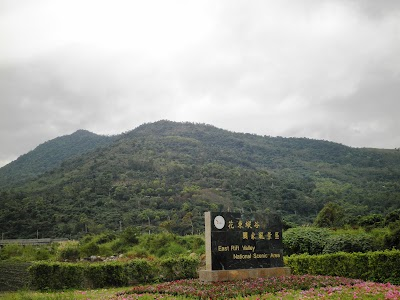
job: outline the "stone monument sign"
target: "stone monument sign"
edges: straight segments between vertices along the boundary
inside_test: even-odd
[[[200,270],[199,275],[200,279],[206,281],[216,281],[262,277],[277,276],[290,274],[290,269],[283,266],[282,222],[279,216],[272,214],[246,214],[227,212],[205,212],[206,261],[206,270]]]

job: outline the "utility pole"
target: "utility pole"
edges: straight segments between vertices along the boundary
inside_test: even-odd
[[[122,229],[122,222],[120,219],[119,224],[119,230],[121,233]]]

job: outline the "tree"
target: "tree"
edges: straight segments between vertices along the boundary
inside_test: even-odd
[[[193,217],[193,216],[192,212],[187,212],[189,213],[186,213],[182,220],[182,223],[186,225],[190,225],[191,227],[191,233],[193,236],[194,232],[194,228],[193,219],[192,221]]]
[[[380,214],[369,214],[371,215],[364,216],[359,219],[358,224],[359,225],[367,230],[370,230],[377,227],[382,227],[384,223],[384,219],[382,215]]]
[[[392,248],[400,249],[400,221],[396,221],[398,222],[394,222],[388,227],[390,228],[390,232],[389,233],[385,235],[384,240],[385,247],[389,249]]]
[[[390,224],[395,222],[399,220],[400,220],[400,209],[396,209],[396,210],[389,212],[385,217],[385,221],[384,219],[385,225],[390,225]]]
[[[125,243],[129,245],[134,245],[138,243],[139,242],[139,238],[138,237],[140,234],[139,230],[137,228],[131,227],[127,227],[120,235],[121,240]]]
[[[331,202],[329,202],[324,206],[318,214],[314,222],[315,226],[320,227],[336,227],[342,225],[342,221],[344,217],[344,212],[342,208],[338,204]]]

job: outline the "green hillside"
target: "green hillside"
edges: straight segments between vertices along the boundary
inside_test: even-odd
[[[28,153],[21,156],[16,160],[5,166],[0,169],[0,187],[10,186],[18,184],[34,178],[50,170],[60,166],[63,161],[72,157],[80,155],[92,150],[100,146],[104,146],[112,143],[115,137],[101,136],[85,130],[79,130],[70,135],[62,136],[46,142],[40,145]]]
[[[142,125],[132,131],[115,137],[112,143],[66,160],[60,158],[58,168],[53,169],[19,187],[0,188],[0,229],[8,238],[35,237],[38,229],[42,236],[51,237],[79,236],[87,232],[99,232],[105,229],[117,230],[121,227],[138,226],[143,232],[166,230],[181,234],[195,233],[203,231],[203,212],[209,210],[252,211],[272,211],[280,213],[286,222],[301,224],[312,222],[327,202],[337,203],[343,208],[345,217],[343,222],[352,223],[360,216],[375,214],[385,214],[400,207],[400,152],[395,150],[357,149],[330,142],[300,138],[271,137],[229,132],[209,125],[161,121]]]

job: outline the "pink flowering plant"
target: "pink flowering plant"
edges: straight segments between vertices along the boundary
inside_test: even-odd
[[[400,287],[388,284],[382,284],[367,282],[361,280],[327,276],[295,275],[290,276],[225,282],[205,283],[195,279],[189,280],[182,280],[152,285],[137,286],[128,291],[117,295],[118,299],[140,299],[139,295],[147,295],[145,297],[149,299],[160,299],[164,296],[183,297],[198,299],[227,299],[231,298],[260,299],[315,299],[336,297],[336,299],[364,299],[366,295],[370,295],[375,298],[368,299],[400,299]],[[154,298],[148,298],[151,294],[155,296]]]
[[[322,288],[316,289],[312,288],[304,291],[289,291],[285,290],[278,292],[273,295],[279,299],[339,299],[343,300],[350,299],[388,299],[400,299],[400,286],[393,285],[389,283],[383,284],[384,283],[366,282],[361,282],[351,285],[345,285],[321,287]],[[255,299],[271,299],[272,295],[267,293]]]

